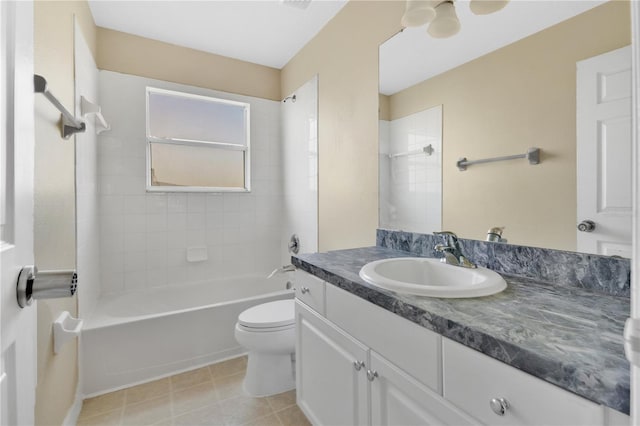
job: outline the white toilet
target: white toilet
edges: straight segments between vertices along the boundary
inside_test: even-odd
[[[269,302],[252,307],[239,314],[235,329],[235,336],[238,343],[248,350],[248,363],[244,383],[244,389],[249,395],[259,397],[281,393],[295,388],[294,364],[292,358],[295,348],[295,318],[294,299],[288,299]]]

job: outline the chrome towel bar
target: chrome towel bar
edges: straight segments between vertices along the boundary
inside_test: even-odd
[[[434,151],[432,144],[429,144],[419,149],[393,154],[388,154],[389,159],[390,158],[395,158],[414,155],[416,154],[420,154],[425,153],[428,157],[432,155]]]
[[[465,171],[469,165],[477,164],[495,162],[515,159],[526,158],[532,166],[540,163],[540,148],[533,147],[528,149],[528,153],[507,156],[497,157],[485,159],[475,160],[470,161],[465,157],[460,159],[455,163],[460,171]]]
[[[35,93],[41,93],[62,113],[62,137],[65,139],[69,139],[72,134],[85,131],[86,127],[85,123],[81,120],[78,119],[65,108],[60,102],[48,89],[46,79],[40,75],[34,74],[34,89]]]

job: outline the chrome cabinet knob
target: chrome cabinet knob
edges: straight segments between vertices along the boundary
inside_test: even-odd
[[[378,372],[374,370],[367,370],[367,379],[371,382],[373,382],[378,376]]]
[[[354,361],[353,364],[356,371],[360,371],[365,365],[364,361]]]
[[[508,401],[504,398],[493,398],[490,402],[490,406],[493,412],[498,415],[500,416],[504,416],[509,407],[509,405]]]
[[[306,287],[301,287],[301,293],[304,294],[309,293],[310,291],[310,289]]]
[[[591,220],[584,220],[578,224],[577,227],[580,232],[592,232],[594,231],[596,227],[596,223]]]

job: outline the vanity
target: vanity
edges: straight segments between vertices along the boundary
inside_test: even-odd
[[[428,235],[389,232],[378,230],[378,246],[294,256],[296,299],[297,396],[299,405],[313,424],[322,425],[398,424],[435,425],[491,424],[502,425],[606,425],[629,424],[629,366],[624,356],[622,334],[624,322],[629,312],[629,300],[620,287],[611,292],[603,291],[598,284],[588,289],[586,282],[607,282],[624,276],[626,265],[606,257],[465,240],[462,245],[473,260],[474,253],[483,266],[493,266],[508,283],[505,291],[491,296],[463,299],[441,299],[397,293],[372,286],[358,276],[364,264],[380,259],[415,256],[436,257],[428,248],[433,242]],[[527,263],[517,257],[529,256],[528,270],[536,270],[536,262],[551,256],[586,256],[585,260],[572,262],[576,269],[561,274],[577,277],[573,284],[562,280],[550,282],[548,270],[538,278],[504,272],[507,264]],[[592,278],[583,268],[603,261]],[[511,252],[511,263],[495,251]]]

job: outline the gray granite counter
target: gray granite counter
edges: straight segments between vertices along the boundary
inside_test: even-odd
[[[630,298],[602,294],[589,289],[545,283],[529,278],[502,274],[509,287],[501,293],[487,297],[463,299],[442,299],[398,294],[366,284],[358,275],[361,267],[369,262],[385,258],[416,256],[412,253],[381,247],[370,247],[313,254],[300,254],[292,258],[295,266],[351,293],[422,326],[571,392],[624,413],[629,413],[630,384],[629,365],[624,356],[623,341],[623,325],[630,312]]]

